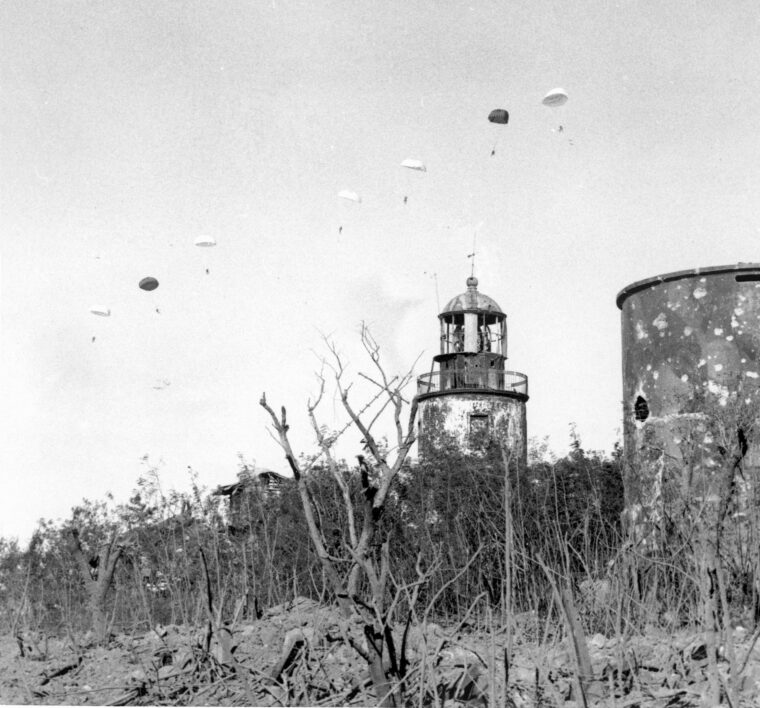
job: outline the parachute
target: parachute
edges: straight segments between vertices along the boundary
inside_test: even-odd
[[[196,238],[193,245],[200,247],[213,247],[217,245],[216,241],[213,237],[209,236],[201,236]]]
[[[567,93],[561,88],[557,88],[548,92],[544,97],[542,101],[543,105],[551,107],[558,107],[564,105],[568,99]]]
[[[400,163],[403,168],[418,172],[426,172],[427,170],[425,164],[420,160],[412,158],[407,158]],[[412,188],[411,177],[407,182],[407,193]],[[403,200],[404,204],[408,203],[409,194],[405,194]]]
[[[200,236],[195,239],[194,246],[207,248],[210,247],[215,247],[217,244],[216,240],[211,236]],[[208,276],[210,273],[210,269],[207,267],[205,267],[205,272]]]
[[[357,203],[357,204],[362,202],[361,196],[357,193],[347,189],[339,191],[337,195],[340,199]],[[354,209],[348,205],[345,205],[345,207],[341,207],[340,211],[340,215],[341,223],[348,216],[349,209]],[[342,223],[338,227],[338,235],[341,235],[344,227]]]
[[[354,202],[361,203],[362,199],[357,193],[349,190],[342,190],[338,193],[338,197]]]
[[[144,290],[149,291],[155,290],[159,284],[156,278],[152,277],[145,277],[139,281],[139,287]]]
[[[509,120],[509,114],[507,110],[503,109],[495,109],[490,112],[488,118],[489,122],[500,125],[506,125]],[[496,149],[498,144],[498,137],[493,144],[490,155],[493,157],[496,153]]]
[[[110,317],[111,313],[111,309],[99,306],[94,306],[90,308],[90,313],[97,316],[106,317]],[[96,341],[96,337],[94,334],[91,338],[91,343],[94,343]]]
[[[400,165],[406,168],[418,171],[427,172],[426,167],[422,161],[412,158],[408,158],[403,161]]]
[[[509,120],[509,113],[504,109],[495,109],[488,115],[488,120],[493,123],[506,125]]]

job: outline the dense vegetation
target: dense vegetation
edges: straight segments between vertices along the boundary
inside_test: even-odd
[[[623,527],[623,461],[617,447],[611,456],[585,452],[577,438],[562,460],[534,454],[526,468],[519,469],[497,448],[469,457],[448,446],[438,457],[404,464],[379,512],[372,504],[380,473],[362,456],[353,467],[344,462],[321,465],[318,457],[300,458],[301,481],[283,477],[274,488],[241,461],[238,484],[215,490],[202,489],[194,478],[190,493],[164,492],[156,468],[144,473],[127,503],[84,500],[64,522],[40,521],[27,547],[0,538],[0,632],[17,638],[21,652],[56,635],[72,646],[87,647],[118,631],[134,637],[163,636],[159,625],[207,626],[205,648],[196,647],[199,670],[213,669],[207,682],[195,672],[182,687],[189,695],[230,676],[208,648],[223,626],[258,619],[267,608],[280,613],[299,595],[336,608],[357,553],[350,540],[372,515],[371,543],[363,558],[365,574],[348,596],[366,615],[361,626],[369,641],[375,641],[374,616],[390,656],[407,649],[397,633],[405,628],[446,627],[450,639],[463,629],[503,644],[503,657],[488,655],[489,673],[526,659],[525,644],[531,641],[543,657],[549,646],[572,646],[555,674],[534,655],[510,690],[508,676],[487,684],[495,697],[513,690],[540,692],[575,674],[572,695],[617,695],[634,695],[630,676],[638,677],[640,693],[653,690],[639,670],[636,637],[701,636],[703,643],[685,653],[680,643],[646,665],[657,686],[676,661],[682,664],[668,697],[696,691],[714,706],[725,695],[738,696],[760,682],[760,670],[746,668],[758,634],[745,648],[738,627],[757,623],[758,594],[757,531],[760,526],[756,471],[729,452],[733,418],[724,424],[724,464],[713,469],[724,503],[706,506],[703,495],[689,495],[671,509],[658,528],[659,546],[647,544]],[[461,680],[443,678],[441,644],[430,644],[431,656],[414,654],[414,667],[402,663],[354,689],[358,701],[401,706]],[[321,670],[319,649],[309,661],[286,643],[265,681],[253,667],[258,687],[269,696],[268,682],[279,682],[280,704],[330,702],[332,693],[312,686],[313,671]],[[152,679],[129,689],[119,700],[152,701],[164,691]],[[594,660],[615,663],[605,677],[595,675],[587,646],[603,647],[607,636],[617,649]],[[663,468],[664,489],[678,479],[690,457]],[[309,529],[303,499],[305,483],[314,524]],[[388,444],[375,450],[382,459]],[[750,506],[739,500],[738,485]]]
[[[248,481],[233,501],[234,513],[230,514],[230,499],[193,484],[191,493],[162,492],[158,471],[152,468],[138,480],[137,488],[126,504],[84,500],[65,522],[40,521],[27,548],[11,540],[0,540],[0,631],[13,633],[30,628],[61,634],[86,630],[91,624],[85,585],[98,575],[98,557],[103,544],[113,537],[123,550],[106,600],[111,628],[130,631],[163,623],[199,623],[206,617],[206,562],[214,604],[224,618],[254,617],[268,607],[300,595],[323,601],[334,599],[310,541],[295,483],[285,479],[274,492],[257,481],[254,471],[241,462],[240,478]],[[410,611],[450,622],[474,621],[486,611],[505,617],[505,477],[501,457],[491,453],[473,459],[449,451],[439,459],[407,465],[394,486],[381,521],[375,553],[388,541],[391,575],[389,603],[397,620],[404,621]],[[511,471],[512,521],[514,532],[514,602],[516,610],[549,613],[550,588],[539,561],[568,571],[575,584],[603,576],[621,547],[622,484],[619,458],[585,453],[577,442],[569,456],[556,461],[535,461],[520,474]],[[319,527],[330,553],[339,558],[344,553],[347,528],[341,493],[330,471],[315,465],[307,478],[316,503]],[[76,528],[89,563],[90,578],[82,578],[72,543],[72,530]],[[360,471],[341,464],[354,496],[361,495]]]

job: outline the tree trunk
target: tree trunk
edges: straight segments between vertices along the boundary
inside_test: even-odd
[[[87,590],[92,630],[97,642],[105,641],[108,629],[107,622],[106,597],[111,585],[116,567],[122,551],[118,545],[116,532],[113,533],[111,539],[101,544],[98,557],[97,576],[93,577],[90,571],[90,567],[80,541],[78,529],[72,529],[72,549]]]
[[[376,694],[377,705],[387,708],[395,708],[396,704],[392,686],[384,668],[382,658],[382,649],[384,645],[384,637],[382,632],[377,632],[371,625],[365,625],[364,629],[369,660],[369,672]]]

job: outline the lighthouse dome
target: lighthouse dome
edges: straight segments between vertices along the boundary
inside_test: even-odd
[[[478,311],[499,314],[503,314],[502,310],[495,300],[477,290],[478,280],[473,275],[466,280],[467,291],[451,299],[442,310],[441,315],[460,312],[467,312]]]

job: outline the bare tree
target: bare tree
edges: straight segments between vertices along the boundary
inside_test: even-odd
[[[401,678],[391,631],[386,594],[389,576],[389,540],[377,544],[378,526],[383,514],[391,485],[404,464],[415,438],[416,400],[407,406],[402,391],[413,378],[412,370],[401,376],[389,377],[381,363],[379,346],[363,323],[360,340],[374,368],[374,376],[360,374],[377,388],[375,396],[359,410],[349,400],[350,385],[345,382],[345,363],[333,343],[327,341],[330,358],[325,364],[332,370],[337,391],[349,420],[343,429],[332,435],[318,422],[318,408],[323,398],[326,384],[323,366],[319,376],[319,392],[315,400],[307,405],[308,415],[321,452],[309,463],[300,462],[291,448],[286,410],[283,406],[278,417],[263,394],[260,403],[269,415],[278,440],[295,479],[312,543],[336,598],[345,622],[343,628],[344,637],[366,660],[379,705],[394,706],[398,704],[393,679]],[[307,482],[309,472],[320,458],[324,460],[341,491],[347,519],[348,540],[341,556],[330,553],[316,513],[316,505]],[[336,462],[333,450],[336,439],[351,425],[355,425],[361,434],[369,460],[363,455],[357,455],[361,490],[360,508],[356,510],[349,483],[348,472]],[[387,410],[392,414],[396,435],[395,456],[389,461],[389,453],[373,432],[375,424]],[[409,411],[406,423],[402,421],[406,407]]]

